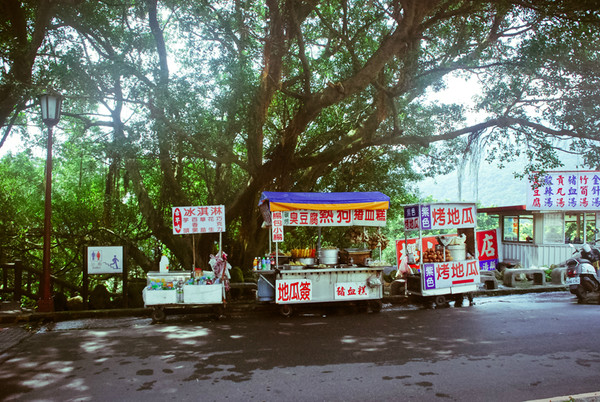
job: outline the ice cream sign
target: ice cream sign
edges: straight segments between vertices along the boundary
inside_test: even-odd
[[[214,205],[212,206],[204,206],[172,207],[172,214],[173,234],[186,234],[209,233],[225,232],[225,209],[224,205]]]
[[[406,230],[423,230],[440,229],[467,228],[476,226],[476,208],[474,204],[429,204],[404,206],[404,221]]]

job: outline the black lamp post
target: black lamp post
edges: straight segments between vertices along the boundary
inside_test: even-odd
[[[50,246],[51,240],[51,215],[52,211],[51,204],[52,159],[52,132],[53,126],[59,122],[61,113],[62,99],[61,95],[54,93],[49,93],[39,96],[41,110],[42,120],[48,128],[45,192],[44,227],[43,262],[43,274],[41,286],[41,297],[38,302],[38,310],[41,312],[49,312],[54,311],[51,288]]]

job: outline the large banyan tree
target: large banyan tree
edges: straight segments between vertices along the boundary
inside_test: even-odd
[[[0,84],[0,145],[12,136],[25,135],[32,147],[42,143],[34,97],[51,86],[66,96],[56,158],[66,166],[75,159],[79,162],[57,178],[57,198],[95,204],[74,224],[60,221],[68,212],[54,214],[56,233],[75,225],[85,241],[123,241],[139,265],[150,270],[158,257],[148,254],[148,238],[163,243],[186,269],[192,266],[191,238],[171,234],[171,206],[225,205],[227,225],[225,244],[235,264],[247,264],[267,244],[256,202],[262,191],[382,191],[394,198],[404,196],[408,183],[433,165],[439,174],[450,169],[473,148],[482,146],[504,160],[526,152],[531,163],[525,170],[557,167],[556,139],[570,139],[567,151],[585,154],[590,167],[598,167],[600,17],[594,2],[543,0],[468,1],[464,0],[221,0],[62,0],[12,1],[0,5],[0,55],[3,65]],[[473,107],[482,120],[472,124],[465,116],[474,111],[465,105],[431,100],[430,95],[445,88],[449,78],[465,79],[481,88]],[[86,175],[97,175],[93,199],[68,193]],[[214,235],[196,238],[197,255],[204,259],[213,249]]]

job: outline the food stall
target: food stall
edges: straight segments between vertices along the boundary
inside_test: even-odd
[[[449,301],[454,301],[456,306],[462,305],[465,294],[472,303],[472,292],[477,291],[480,280],[479,263],[477,259],[476,222],[476,206],[472,203],[437,203],[433,204],[420,204],[404,206],[405,244],[408,244],[408,235],[416,232],[419,240],[414,243],[415,247],[407,249],[399,266],[400,271],[406,272],[406,293],[424,303],[434,303],[438,307],[447,306]],[[435,233],[434,238],[428,237],[428,241],[424,242],[424,232]]]
[[[380,312],[382,305],[382,266],[369,266],[369,258],[349,259],[343,262],[339,258],[339,250],[335,248],[320,248],[320,228],[328,226],[352,226],[381,227],[386,225],[386,215],[389,204],[389,197],[379,192],[309,193],[263,192],[258,203],[267,225],[271,230],[271,238],[276,247],[274,264],[268,270],[259,270],[258,290],[257,294],[258,300],[278,304],[281,315],[290,316],[299,305],[307,303],[322,303],[345,302],[358,303],[370,307],[373,312]],[[279,243],[284,241],[284,230],[285,226],[314,227],[319,230],[319,239],[315,252],[300,253],[303,257],[308,254],[308,260],[303,264],[294,264],[294,257],[290,263],[280,264],[279,257]]]
[[[219,233],[219,253],[210,256],[209,266],[204,269],[196,267],[195,242],[193,237],[192,245],[194,256],[193,260],[194,268],[190,271],[170,271],[168,259],[164,254],[160,260],[159,271],[147,272],[147,284],[142,293],[145,306],[152,308],[152,318],[153,322],[163,321],[166,317],[166,309],[181,309],[187,307],[211,307],[217,319],[223,314],[229,277],[230,266],[227,262],[227,255],[221,251],[222,233],[225,229],[225,209],[223,205],[213,206],[174,207],[172,212],[173,220],[173,235],[194,235],[202,233]]]

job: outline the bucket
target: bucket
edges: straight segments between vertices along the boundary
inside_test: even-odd
[[[337,264],[338,262],[338,249],[320,249],[319,252],[319,263],[322,264]]]
[[[465,244],[460,244],[462,245],[450,245],[446,247],[449,251],[451,256],[454,261],[459,261],[466,260],[466,248]]]
[[[261,275],[258,280],[257,287],[257,296],[259,301],[274,301],[275,297],[275,290],[273,285],[266,279]]]

